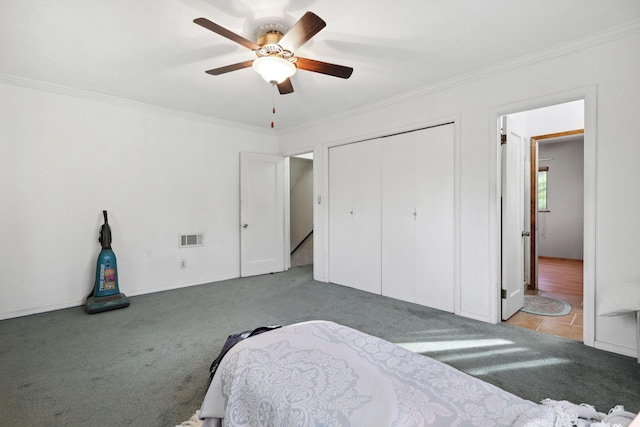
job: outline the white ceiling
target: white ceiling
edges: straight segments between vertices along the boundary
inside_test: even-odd
[[[321,0],[0,0],[0,74],[58,85],[268,129],[272,117],[271,106],[275,99],[277,129],[283,129],[335,115],[533,53],[576,42],[613,29],[633,25],[640,19],[640,1],[634,0]],[[193,23],[193,18],[204,17],[248,39],[254,40],[254,32],[260,24],[276,22],[292,26],[308,9],[327,21],[327,27],[294,53],[300,56],[353,67],[354,74],[347,80],[299,70],[292,78],[295,93],[282,96],[250,68],[219,76],[205,74],[205,70],[254,58],[251,51]]]

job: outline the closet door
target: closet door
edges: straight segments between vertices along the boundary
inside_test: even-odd
[[[329,280],[335,283],[374,293],[381,294],[380,279],[380,141],[369,141],[329,148]]]
[[[382,196],[381,207],[381,233],[382,255],[381,263],[382,287],[382,294],[394,298],[411,302],[415,301],[415,234],[416,223],[415,208],[415,197],[416,183],[415,158],[417,131],[386,138],[382,141],[381,189]]]
[[[454,312],[454,144],[453,125],[444,125],[385,138],[382,143],[381,225],[382,255],[382,294],[391,297],[447,311]]]
[[[415,273],[416,277],[415,298],[416,303],[450,312],[454,312],[454,296],[455,218],[454,201],[455,185],[454,140],[453,125],[444,125],[421,131],[421,141],[417,144],[415,157],[419,164],[416,170],[416,180],[418,188],[416,192],[416,266]]]

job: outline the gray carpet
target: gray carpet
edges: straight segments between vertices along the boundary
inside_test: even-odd
[[[285,324],[314,319],[332,320],[397,343],[427,343],[425,354],[533,401],[549,398],[596,405],[597,410],[606,411],[618,403],[635,412],[640,411],[640,368],[635,359],[594,349],[572,341],[506,325],[490,325],[431,309],[335,285],[312,281],[311,267],[297,267],[285,273],[238,279],[131,298],[130,308],[91,315],[85,314],[81,307],[2,321],[0,325],[0,425],[69,426],[173,426],[188,418],[200,406],[208,381],[208,367],[229,334],[268,324]]]

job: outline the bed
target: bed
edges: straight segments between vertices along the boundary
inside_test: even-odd
[[[554,426],[572,410],[586,412],[590,407],[565,403],[539,404],[521,398],[433,359],[412,352],[394,344],[345,326],[326,321],[310,321],[282,327],[238,342],[224,356],[212,379],[199,413],[204,427],[237,426],[458,426]],[[606,421],[603,413],[597,420]]]

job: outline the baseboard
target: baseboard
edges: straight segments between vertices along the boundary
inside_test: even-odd
[[[147,288],[139,289],[135,291],[126,292],[126,290],[122,290],[128,296],[137,296],[178,289],[209,284],[226,280],[235,279],[239,277],[237,274],[226,274],[209,278],[205,278],[194,281],[161,287]]]
[[[572,262],[583,263],[584,261],[583,259],[563,258],[559,257],[539,256],[538,257],[538,258],[548,260],[554,260],[566,262]]]
[[[0,320],[4,320],[38,314],[53,311],[75,307],[83,305],[85,302],[84,298],[83,300],[59,303],[42,306],[35,307],[31,307],[23,309],[4,313],[0,313]]]
[[[46,305],[35,307],[31,307],[3,313],[0,313],[0,320],[4,320],[38,314],[64,309],[82,306],[86,301],[86,297],[79,300],[69,301]],[[125,288],[120,288],[121,292],[125,293],[128,297],[144,295],[153,293],[194,286],[198,286],[221,281],[238,278],[237,274],[228,274],[186,283],[158,288],[151,288],[141,289],[134,291],[129,291]]]
[[[627,356],[635,358],[639,357],[638,356],[638,351],[636,348],[632,348],[595,340],[595,348]]]
[[[454,314],[467,318],[483,322],[488,323],[496,324],[496,322],[491,321],[490,317],[480,314],[463,310],[459,312]]]

